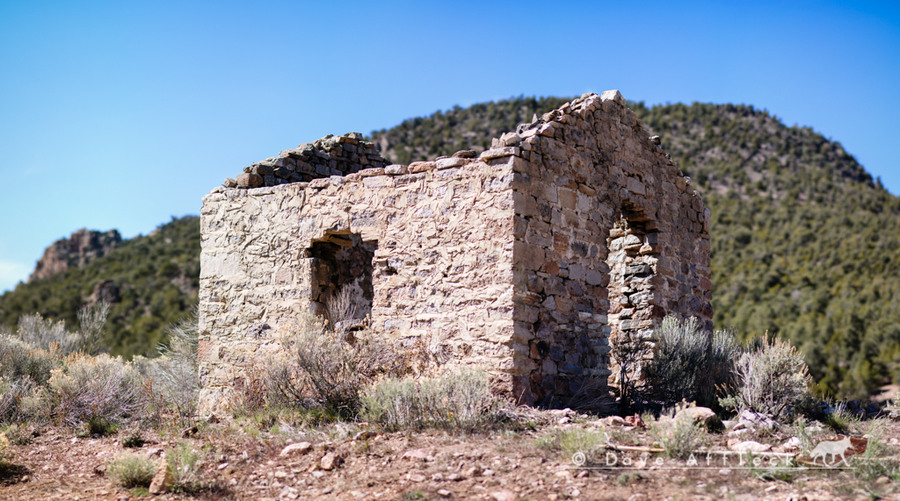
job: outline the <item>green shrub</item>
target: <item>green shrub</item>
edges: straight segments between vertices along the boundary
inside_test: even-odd
[[[24,398],[31,394],[35,386],[31,378],[27,376],[10,382],[0,376],[0,422],[9,423],[16,423],[25,420],[26,414],[21,404]]]
[[[708,382],[700,384],[700,397],[697,401],[710,406],[718,400],[718,394],[733,391],[735,383],[735,364],[742,351],[736,340],[736,336],[733,331],[720,329],[713,332],[709,358],[706,365]]]
[[[684,413],[679,414],[675,412],[673,417],[662,418],[651,423],[649,428],[651,435],[663,448],[666,456],[674,458],[685,458],[708,443],[708,434],[701,424],[695,422],[691,415]]]
[[[801,451],[805,453],[809,453],[814,448],[815,444],[814,440],[815,430],[809,426],[809,421],[803,416],[798,416],[792,424],[793,434],[799,439]]]
[[[95,357],[76,354],[68,357],[63,368],[54,369],[48,384],[49,396],[52,400],[52,412],[57,419],[75,427],[80,423],[101,422],[118,423],[140,416],[144,403],[141,378],[134,369],[117,358],[104,354]]]
[[[54,413],[55,398],[47,386],[38,386],[31,393],[21,399],[20,404],[21,412],[31,420],[34,424],[49,424],[53,421]]]
[[[120,361],[105,356],[93,358],[89,355],[99,350],[99,340],[109,309],[105,302],[81,308],[78,314],[81,330],[74,333],[66,331],[64,322],[47,320],[37,313],[20,317],[16,333],[0,332],[0,422],[49,419],[55,415],[72,426],[84,422],[94,433],[100,428],[108,428],[110,423],[133,413],[140,383],[130,369]],[[120,411],[114,411],[115,406],[121,406]]]
[[[143,455],[136,453],[126,453],[110,461],[107,467],[106,475],[118,484],[125,488],[144,487],[148,487],[156,473],[158,467],[155,462]]]
[[[69,332],[66,328],[64,321],[56,321],[45,319],[39,314],[32,314],[24,315],[19,318],[17,335],[22,341],[35,348],[51,351],[57,350],[63,354],[78,352],[93,354],[99,353],[102,333],[109,311],[108,303],[101,302],[81,307],[77,314],[80,325],[80,330],[76,332]]]
[[[60,364],[61,358],[58,351],[52,348],[48,351],[40,348],[36,348],[21,340],[8,334],[0,334],[0,377],[11,383],[27,378],[37,385],[42,385],[49,381],[51,370]]]
[[[141,448],[146,442],[140,432],[134,431],[125,436],[122,441],[122,446],[126,448]]]
[[[596,451],[608,441],[606,433],[602,430],[593,430],[582,428],[571,428],[567,429],[555,429],[549,434],[539,439],[538,446],[548,448],[554,450],[561,450],[567,457],[571,457],[575,453],[580,452],[584,454],[586,458],[590,458],[594,457]]]
[[[18,423],[12,423],[3,427],[2,434],[6,436],[11,443],[17,445],[26,445],[31,443],[36,434],[35,430],[32,426]]]
[[[43,388],[48,385],[54,370],[63,364],[64,355],[74,352],[94,353],[99,347],[99,338],[108,313],[108,305],[103,303],[81,308],[78,314],[81,324],[81,331],[73,333],[66,330],[64,322],[47,320],[37,313],[20,316],[16,333],[0,332],[0,422],[15,422],[30,417],[44,417],[44,412],[52,403],[38,401],[47,395]],[[35,414],[29,415],[32,410]]]
[[[569,456],[577,452],[582,452],[589,456],[606,442],[606,435],[601,431],[591,430],[580,428],[576,428],[562,432],[559,438],[559,445],[563,452]]]
[[[0,463],[4,462],[7,458],[10,452],[10,442],[5,433],[0,433]]]
[[[368,388],[362,397],[361,418],[377,423],[389,430],[435,427],[450,429],[473,429],[497,419],[502,403],[492,394],[488,375],[482,371],[464,368],[456,370],[449,370],[440,376],[416,380],[411,377],[385,379]]]
[[[378,423],[386,429],[395,430],[406,428],[416,428],[425,424],[427,418],[423,414],[422,405],[421,390],[413,377],[400,379],[396,378],[389,378],[377,383],[366,391],[362,398],[362,408],[359,416],[366,421]]]
[[[117,424],[113,423],[106,419],[100,416],[90,416],[79,426],[78,435],[84,437],[103,437],[111,435],[117,432],[118,428]]]
[[[170,449],[166,452],[166,462],[170,472],[172,473],[174,481],[171,490],[176,491],[192,491],[197,487],[198,479],[198,463],[199,455],[187,442],[179,442],[174,448]]]
[[[91,305],[87,305],[80,308],[77,314],[80,329],[77,334],[78,338],[78,342],[76,346],[77,351],[89,354],[97,354],[103,350],[102,339],[103,330],[110,312],[110,304],[103,302],[99,302]]]
[[[896,420],[900,420],[900,398],[896,398],[889,401],[885,403],[884,411],[888,416],[890,418]]]
[[[727,331],[706,332],[701,329],[698,320],[694,317],[682,320],[668,315],[654,333],[653,340],[652,358],[646,363],[645,376],[649,393],[664,404],[669,404],[681,401],[692,401],[704,406],[713,407],[718,405],[716,394],[718,388],[731,385],[734,361],[738,349],[733,334]]]
[[[30,346],[45,350],[58,350],[68,354],[77,343],[77,335],[66,330],[64,321],[54,321],[50,319],[45,319],[38,312],[20,316],[16,333],[19,339]]]
[[[0,335],[0,422],[13,423],[39,416],[31,415],[36,409],[30,405],[34,400],[33,396],[37,394],[50,378],[52,369],[61,363],[61,356],[52,346],[50,351],[33,347],[21,340],[6,333]]]
[[[764,339],[759,348],[743,354],[736,363],[737,397],[739,408],[767,415],[777,420],[790,418],[810,402],[809,386],[811,379],[808,373],[808,368],[801,355],[789,343],[773,340]]]
[[[153,395],[160,406],[171,408],[182,418],[192,417],[196,414],[199,392],[198,347],[198,333],[196,312],[186,320],[167,328],[168,344],[157,346],[161,356],[154,358],[135,357],[133,364],[143,377],[150,381]]]
[[[831,412],[826,415],[824,423],[835,431],[841,433],[845,433],[848,429],[861,423],[861,418],[849,411],[845,403],[840,403],[832,408]]]
[[[864,436],[867,440],[866,449],[857,459],[854,469],[854,475],[873,484],[879,477],[886,477],[893,482],[900,482],[900,459],[891,454],[891,447],[886,441],[888,430],[888,421],[884,419],[876,419],[869,422]]]
[[[485,372],[466,368],[456,370],[449,370],[439,377],[428,379],[422,385],[425,404],[427,409],[431,409],[433,415],[432,420],[439,426],[453,428],[469,428],[479,425],[492,418],[501,404],[491,391],[489,377]]]

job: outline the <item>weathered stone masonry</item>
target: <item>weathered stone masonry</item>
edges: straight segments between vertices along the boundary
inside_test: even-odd
[[[610,374],[609,341],[622,333],[647,336],[657,320],[670,313],[697,316],[710,323],[709,216],[700,198],[667,155],[648,136],[617,90],[588,95],[494,140],[493,147],[477,156],[469,151],[428,162],[388,166],[356,135],[324,139],[256,165],[203,198],[200,308],[201,414],[223,412],[235,385],[248,376],[256,360],[278,349],[277,338],[305,311],[321,312],[323,300],[342,287],[354,291],[361,315],[370,315],[373,330],[402,344],[422,340],[442,363],[480,365],[494,370],[501,391],[522,402],[561,406],[591,378],[602,380]]]
[[[304,182],[319,178],[335,175],[340,176],[357,172],[366,168],[382,168],[388,163],[380,155],[373,144],[362,140],[362,135],[358,133],[350,133],[340,137],[331,135],[313,142],[301,144],[297,149],[282,151],[277,158],[273,157],[244,168],[244,172],[235,179],[226,179],[223,186],[227,188],[237,187],[250,188],[279,185],[294,182]]]

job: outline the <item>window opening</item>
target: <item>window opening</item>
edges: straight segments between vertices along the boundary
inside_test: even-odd
[[[328,233],[323,239],[313,242],[308,251],[308,255],[312,261],[311,299],[314,312],[328,320],[333,329],[343,331],[362,329],[371,313],[374,295],[372,279],[373,273],[373,260],[377,242],[373,241],[363,241],[359,234],[343,233]]]

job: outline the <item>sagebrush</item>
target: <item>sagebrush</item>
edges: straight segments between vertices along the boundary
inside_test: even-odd
[[[651,423],[649,427],[651,435],[663,448],[666,456],[674,458],[686,458],[708,443],[708,434],[703,426],[695,421],[690,414],[676,412],[682,408],[677,406],[674,411]]]
[[[809,404],[811,397],[809,391],[811,380],[808,368],[801,354],[792,346],[786,342],[764,338],[759,348],[745,353],[738,359],[735,369],[738,388],[736,394],[739,409],[765,414],[777,420],[788,419],[804,409]]]
[[[359,408],[361,395],[364,389],[381,377],[395,376],[403,373],[408,365],[399,353],[369,330],[355,331],[346,335],[339,335],[328,328],[327,323],[311,315],[303,315],[296,324],[287,328],[281,338],[284,355],[270,357],[264,361],[264,382],[266,397],[271,403],[294,405],[306,408],[324,406],[344,417],[354,417]],[[255,392],[252,382],[244,384]]]
[[[199,336],[196,311],[190,317],[167,328],[168,343],[158,345],[159,357],[149,358],[135,357],[134,363],[140,372],[150,383],[150,388],[155,398],[161,405],[171,409],[179,416],[186,418],[196,414],[200,387],[198,358]]]
[[[611,354],[617,373],[617,387],[619,394],[619,401],[623,411],[628,411],[643,406],[647,398],[647,380],[642,376],[641,367],[651,356],[652,342],[641,334],[628,331],[619,332],[611,344]]]
[[[733,383],[734,362],[739,349],[731,331],[704,331],[696,317],[681,319],[668,315],[654,333],[653,340],[652,357],[646,364],[644,373],[647,385],[647,393],[663,404],[685,400],[709,407],[717,406],[717,390],[731,387]]]
[[[146,487],[150,485],[158,467],[154,461],[139,453],[126,453],[110,461],[107,466],[106,475],[118,484],[125,488]]]
[[[35,385],[30,378],[26,377],[10,381],[0,377],[0,422],[7,423],[15,423],[24,421],[29,418],[22,404],[22,402],[35,390]]]
[[[0,433],[0,463],[4,462],[7,458],[9,454],[10,442],[5,433]]]
[[[90,354],[95,354],[100,351],[102,334],[109,311],[109,304],[102,302],[82,306],[78,311],[80,330],[72,332],[68,331],[63,321],[55,321],[43,318],[40,314],[31,314],[20,316],[16,334],[22,341],[33,347],[48,350],[57,350],[64,354],[79,352]]]
[[[538,446],[561,451],[566,455],[567,459],[571,458],[575,453],[582,453],[587,460],[594,458],[598,450],[610,440],[607,434],[604,430],[594,430],[577,427],[566,429],[553,429],[551,433],[540,438],[537,443]]]
[[[80,308],[81,329],[76,332],[67,331],[64,322],[48,320],[37,314],[25,315],[19,319],[17,330],[13,333],[3,330],[0,334],[0,422],[14,423],[34,419],[49,419],[55,411],[62,397],[65,401],[63,407],[71,403],[66,394],[60,394],[51,387],[54,374],[64,370],[68,355],[85,357],[100,350],[99,341],[109,309],[104,302]],[[60,375],[55,381],[60,384]]]
[[[465,368],[446,371],[438,376],[427,378],[387,378],[368,388],[362,396],[361,418],[377,423],[389,430],[435,427],[449,429],[473,429],[497,419],[503,404],[491,391],[489,376],[483,371]]]
[[[59,365],[61,361],[60,353],[56,349],[46,350],[35,347],[18,338],[8,334],[1,334],[0,339],[0,376],[10,382],[19,381],[26,378],[35,384],[44,385],[50,378],[51,370]]]
[[[53,406],[53,413],[57,420],[73,426],[94,421],[104,420],[111,423],[124,422],[139,416],[142,412],[145,401],[142,380],[135,369],[118,358],[103,354],[94,357],[80,354],[68,356],[62,368],[54,369],[48,384],[48,389]]]
[[[199,474],[198,461],[200,458],[199,454],[187,442],[178,442],[175,447],[166,452],[166,464],[173,477],[173,484],[170,490],[177,491],[191,491],[195,489],[199,481]]]

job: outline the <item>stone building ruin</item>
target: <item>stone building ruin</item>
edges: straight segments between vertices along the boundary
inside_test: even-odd
[[[442,363],[487,367],[495,377],[499,391],[522,403],[559,407],[591,381],[605,382],[610,373],[610,340],[622,335],[646,336],[667,313],[698,317],[711,326],[709,213],[687,179],[643,127],[617,90],[585,95],[493,141],[491,148],[478,154],[472,151],[408,165],[390,165],[358,134],[324,138],[249,167],[238,177],[215,189],[203,199],[200,306],[201,415],[224,412],[238,384],[249,376],[256,361],[278,350],[277,335],[306,311],[321,313],[325,300],[340,290],[350,290],[357,318],[368,317],[372,330],[401,345],[422,340]]]

